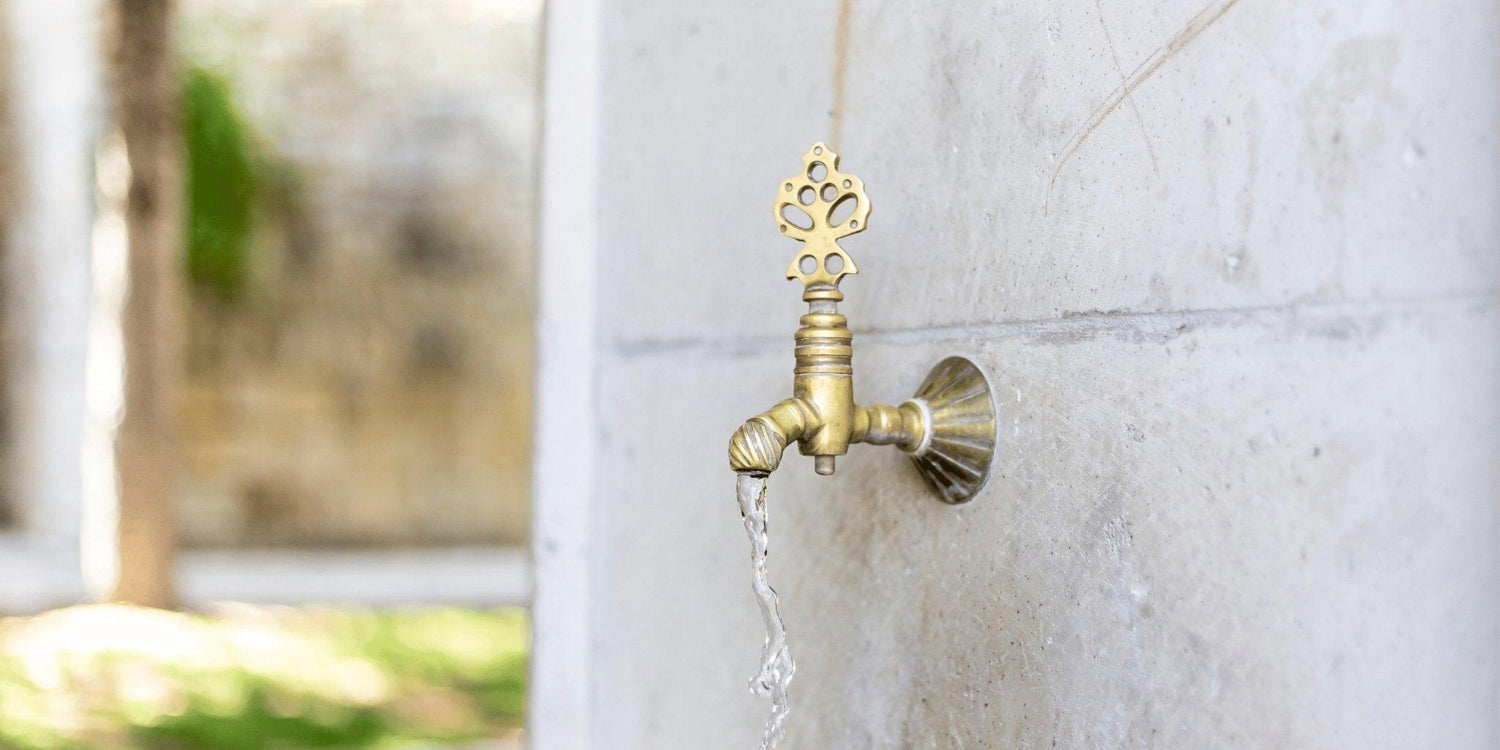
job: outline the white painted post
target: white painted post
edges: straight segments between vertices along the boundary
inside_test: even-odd
[[[538,311],[533,553],[534,557],[533,644],[528,721],[531,746],[551,750],[580,750],[591,747],[592,656],[590,551],[596,426],[594,402],[596,307],[596,250],[598,235],[598,174],[601,44],[598,0],[555,0],[547,5],[545,56]]]
[[[90,244],[93,210],[93,152],[102,113],[101,64],[99,49],[99,6],[96,0],[21,0],[4,4],[9,17],[13,102],[19,196],[7,239],[7,267],[12,293],[5,314],[13,316],[16,341],[12,391],[16,398],[14,477],[21,519],[28,535],[51,546],[77,546],[82,504],[82,450],[85,420],[85,357],[88,336],[90,289]]]

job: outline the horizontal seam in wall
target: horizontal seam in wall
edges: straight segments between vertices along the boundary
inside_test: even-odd
[[[1094,311],[1063,313],[1060,317],[1001,322],[886,330],[852,327],[857,341],[875,344],[928,344],[970,340],[997,340],[1011,338],[1052,338],[1060,336],[1118,332],[1165,331],[1184,327],[1231,326],[1257,321],[1282,320],[1305,315],[1316,320],[1329,317],[1351,318],[1458,307],[1488,310],[1500,304],[1500,292],[1479,292],[1438,296],[1357,301],[1306,302],[1231,308],[1206,308],[1178,311]],[[711,353],[748,356],[792,347],[790,330],[784,336],[726,337],[692,337],[616,342],[603,352],[605,356],[622,359],[684,353]]]

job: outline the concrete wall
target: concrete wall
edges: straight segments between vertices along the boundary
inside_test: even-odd
[[[581,719],[596,748],[754,747],[767,706],[745,693],[762,638],[723,444],[738,422],[788,394],[799,291],[780,274],[797,249],[768,218],[774,189],[813,140],[828,140],[866,183],[874,206],[870,231],[846,242],[863,272],[845,281],[860,400],[899,401],[942,354],[964,352],[988,366],[1000,393],[1002,460],[985,494],[961,509],[938,505],[894,450],[856,447],[833,478],[814,477],[808,459],[792,457],[771,480],[772,570],[799,663],[787,748],[1119,747],[1496,747],[1500,738],[1500,387],[1500,6],[1474,2],[1192,1],[1093,3],[717,3],[654,0],[600,5],[602,86],[579,93],[554,80],[548,107],[598,102],[598,144],[597,241],[579,259],[597,264],[596,344],[571,363],[594,368],[594,421],[569,436],[594,465],[582,522],[585,545],[590,656]],[[580,52],[554,31],[550,59]],[[549,587],[547,551],[539,551],[539,587]],[[573,500],[542,494],[539,514]],[[540,648],[538,670],[566,647]]]

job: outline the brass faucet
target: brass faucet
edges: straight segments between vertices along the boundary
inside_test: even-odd
[[[865,230],[871,206],[860,178],[839,171],[839,156],[818,142],[803,157],[803,171],[779,184],[773,210],[780,231],[804,244],[786,271],[787,278],[802,281],[808,310],[795,334],[795,363],[792,397],[747,420],[733,435],[729,444],[730,465],[734,472],[764,476],[778,469],[785,447],[795,440],[802,455],[813,455],[816,474],[833,475],[837,456],[846,454],[851,443],[894,445],[909,454],[929,484],[948,503],[963,503],[975,497],[988,478],[996,447],[996,411],[987,377],[971,360],[949,356],[934,367],[914,397],[898,405],[859,406],[853,398],[852,334],[836,305],[845,298],[838,287],[844,277],[858,273],[858,267],[837,240]]]

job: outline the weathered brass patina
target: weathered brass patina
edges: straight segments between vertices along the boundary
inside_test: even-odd
[[[804,243],[787,270],[787,278],[802,281],[809,309],[795,335],[795,365],[792,397],[746,422],[733,435],[729,447],[730,465],[735,472],[764,475],[777,469],[786,446],[796,440],[801,454],[813,456],[817,474],[834,474],[836,457],[847,453],[850,443],[895,445],[910,455],[924,477],[947,503],[963,503],[975,497],[987,479],[996,444],[995,408],[987,378],[973,362],[961,357],[948,357],[932,370],[914,397],[898,406],[858,406],[853,399],[852,335],[836,304],[844,299],[838,286],[844,277],[859,272],[854,259],[837,243],[840,238],[866,230],[871,205],[859,177],[839,171],[839,156],[818,142],[803,157],[803,171],[779,184],[773,210],[779,231]]]

